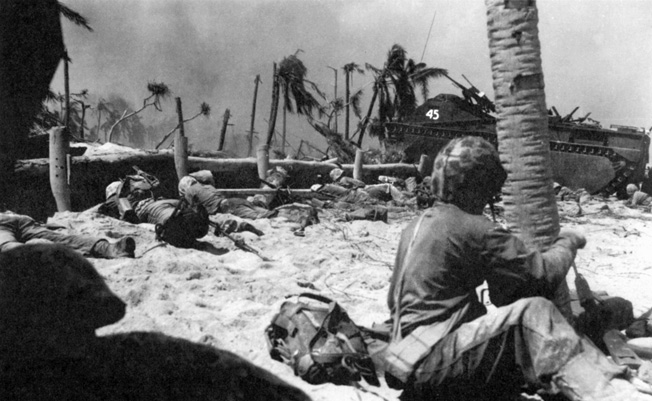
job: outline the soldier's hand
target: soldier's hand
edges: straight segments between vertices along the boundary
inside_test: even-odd
[[[561,229],[560,232],[559,237],[563,238],[567,238],[571,240],[571,242],[576,249],[583,249],[586,244],[586,240],[585,236],[581,233],[577,231],[569,229]]]

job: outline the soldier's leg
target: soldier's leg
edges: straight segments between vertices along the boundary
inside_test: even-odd
[[[436,395],[445,396],[453,394],[488,397],[488,399],[498,399],[508,391],[508,386],[516,386],[520,382],[551,388],[560,381],[560,372],[565,373],[565,377],[570,377],[577,371],[572,362],[580,366],[578,355],[592,356],[595,376],[603,377],[607,381],[624,373],[624,369],[608,361],[606,357],[579,336],[550,301],[543,298],[527,298],[508,305],[471,322],[464,324],[437,344],[415,372],[415,379],[406,390],[406,397],[419,399]],[[561,385],[561,391],[566,395],[570,387]]]

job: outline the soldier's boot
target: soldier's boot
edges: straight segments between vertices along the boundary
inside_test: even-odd
[[[98,241],[93,247],[91,251],[91,256],[99,258],[111,259],[125,257],[134,258],[135,248],[136,247],[135,240],[131,237],[124,237],[113,243],[103,239]]]
[[[560,370],[553,378],[553,382],[565,397],[572,401],[652,401],[652,395],[640,392],[630,381],[628,377],[628,372],[626,367],[616,365],[597,349],[583,341],[584,351],[574,357],[567,363]]]

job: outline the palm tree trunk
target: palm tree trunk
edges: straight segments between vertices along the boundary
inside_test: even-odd
[[[99,103],[98,105],[98,119],[96,135],[97,136],[96,140],[99,141],[100,139],[100,132],[101,114],[101,110],[99,107]]]
[[[63,122],[66,129],[64,136],[69,134],[70,114],[70,100],[69,77],[69,63],[68,54],[66,49],[63,56],[64,66],[64,80],[65,102],[65,113]]]
[[[86,104],[83,102],[81,102],[81,108],[82,114],[81,118],[80,131],[80,138],[83,139],[84,139],[85,132],[85,126],[84,128],[86,109],[91,106],[84,105]]]
[[[286,134],[287,111],[287,105],[285,105],[285,99],[284,101],[283,115],[283,119],[282,124],[283,122],[282,131],[281,152],[281,153],[285,154]]]
[[[230,116],[230,110],[227,108],[225,112],[223,117],[223,121],[218,142],[218,151],[223,151],[224,144],[225,142],[226,132],[228,127],[228,123]]]
[[[248,139],[248,148],[247,157],[251,156],[253,145],[254,124],[255,120],[256,107],[258,88],[260,82],[260,75],[257,75],[255,79],[255,86],[254,93],[252,110],[251,117],[251,122],[249,134]]]
[[[182,103],[180,97],[175,97],[179,124],[179,128],[174,140],[174,158],[178,181],[180,180],[188,174],[188,161],[187,146],[188,142],[187,137],[185,137],[184,123],[182,109]]]
[[[506,219],[511,230],[517,233],[526,244],[541,249],[547,248],[559,234],[559,218],[553,188],[545,96],[538,35],[538,15],[535,0],[526,1],[506,0],[485,0],[487,8],[487,21],[494,90],[498,117],[497,122],[498,148],[502,162],[508,174],[503,190]],[[555,295],[555,303],[568,318],[569,305],[561,305],[568,301],[568,287],[565,281]]]
[[[345,120],[345,140],[348,141],[349,137],[350,121],[349,123],[350,115],[350,92],[349,83],[351,71],[347,70],[345,72],[345,95],[346,99]]]
[[[367,114],[364,119],[361,127],[360,128],[360,133],[358,139],[358,144],[357,142],[358,147],[361,147],[364,134],[365,131],[370,119],[373,108],[374,105],[378,95],[378,87],[375,83],[373,91],[373,95],[369,106]]]
[[[270,112],[270,117],[268,125],[268,129],[266,141],[266,145],[269,147],[271,144],[274,135],[275,129],[276,120],[278,112],[279,98],[279,84],[277,74],[277,65],[278,64],[274,63],[274,70],[273,79],[274,79],[272,91],[272,102]]]

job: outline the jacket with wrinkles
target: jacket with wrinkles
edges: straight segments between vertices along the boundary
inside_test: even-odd
[[[405,269],[400,294],[400,320],[402,335],[406,335],[419,326],[447,321],[455,312],[467,306],[467,311],[454,315],[453,329],[460,324],[473,320],[486,313],[486,309],[477,297],[476,288],[487,281],[492,303],[497,306],[503,306],[525,297],[542,296],[551,300],[555,290],[564,278],[576,254],[570,238],[559,237],[545,252],[531,250],[517,237],[482,215],[472,215],[451,204],[437,203],[425,212],[419,227],[419,232],[414,236],[418,218],[405,228],[400,241],[388,295],[388,304],[391,316],[395,315],[395,292],[401,271]],[[413,243],[408,253],[408,247],[413,239]]]

